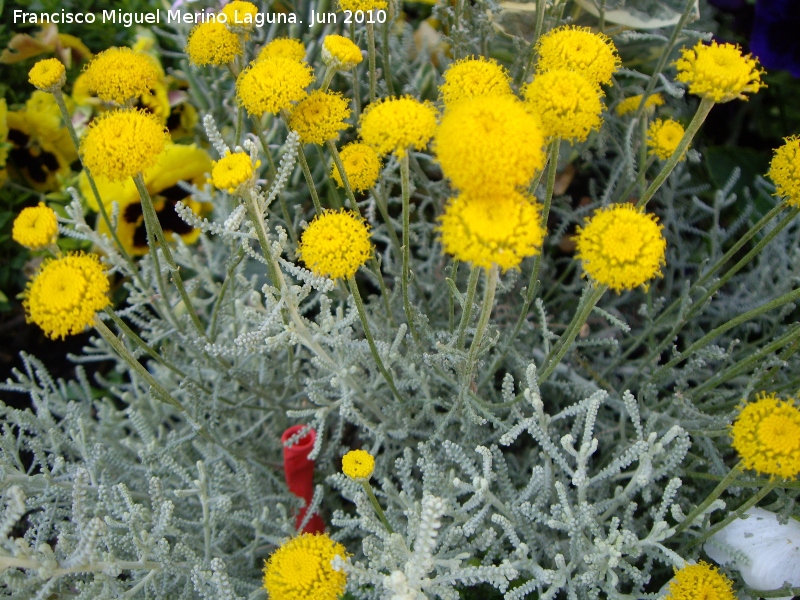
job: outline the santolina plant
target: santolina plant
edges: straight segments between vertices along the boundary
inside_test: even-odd
[[[770,510],[778,526],[796,515],[800,453],[798,350],[800,151],[791,131],[767,172],[736,197],[737,169],[720,190],[703,180],[697,134],[715,103],[744,101],[763,87],[757,59],[688,29],[694,2],[689,2],[673,30],[648,33],[611,27],[607,19],[565,19],[562,4],[537,2],[532,30],[504,31],[501,7],[461,2],[433,7],[436,24],[416,23],[395,3],[350,0],[340,11],[385,11],[386,21],[263,29],[230,18],[271,8],[238,0],[217,8],[229,21],[156,32],[162,48],[180,51],[179,64],[166,72],[148,44],[103,50],[75,81],[50,58],[31,66],[36,102],[58,118],[83,167],[78,178],[51,177],[71,199],[64,213],[33,206],[18,215],[13,238],[42,257],[23,297],[27,318],[52,339],[92,331],[72,381],[56,380],[29,354],[3,393],[29,395],[30,411],[1,405],[0,580],[12,598],[306,599],[615,598],[676,599],[792,596],[798,578],[782,561],[766,580],[787,586],[751,589],[750,548],[737,519]],[[176,77],[201,120],[176,135],[165,78]],[[33,131],[33,109],[8,119],[9,129]],[[85,252],[65,252],[65,236],[84,243]],[[294,6],[300,14],[319,7],[303,0]]]

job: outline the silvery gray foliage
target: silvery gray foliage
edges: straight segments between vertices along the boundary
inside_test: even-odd
[[[451,191],[429,152],[411,153],[411,323],[407,322],[400,289],[400,163],[387,156],[379,184],[357,200],[371,226],[380,272],[367,265],[357,275],[378,353],[402,398],[396,400],[370,349],[354,301],[342,284],[311,273],[297,257],[297,239],[314,214],[298,159],[303,150],[325,203],[343,199],[329,182],[330,164],[276,120],[255,121],[261,135],[234,136],[232,79],[209,76],[183,62],[215,159],[238,147],[265,163],[270,151],[276,174],[262,168],[250,196],[256,216],[239,197],[207,188],[192,190],[195,200],[213,203],[213,214],[200,218],[180,204],[177,213],[203,234],[191,248],[178,240],[172,248],[192,306],[182,301],[162,248],[132,263],[90,225],[77,191],[60,225],[62,234],[91,242],[127,296],[105,322],[168,394],[154,388],[102,338],[94,338],[80,357],[73,381],[55,381],[33,356],[1,390],[29,396],[30,411],[0,405],[0,581],[4,595],[22,599],[73,598],[260,599],[263,560],[295,531],[295,515],[303,503],[288,492],[283,478],[280,435],[288,426],[302,422],[315,429],[316,492],[313,502],[350,555],[335,566],[347,572],[350,597],[404,600],[427,598],[656,598],[674,568],[702,557],[699,545],[689,546],[726,502],[715,501],[677,536],[674,529],[715,484],[697,475],[721,477],[729,471],[727,428],[741,399],[765,388],[793,392],[798,386],[794,304],[757,311],[798,284],[798,225],[768,226],[750,243],[770,242],[716,290],[720,270],[697,283],[758,218],[753,199],[772,203],[769,183],[756,181],[743,201],[732,194],[738,173],[720,190],[712,190],[693,175],[698,153],[679,165],[647,209],[659,215],[668,243],[667,263],[648,289],[604,296],[561,362],[545,380],[538,375],[589,288],[569,247],[572,233],[594,209],[620,200],[641,169],[639,124],[614,114],[616,102],[645,90],[649,76],[626,68],[608,91],[606,126],[585,144],[561,146],[562,168],[574,165],[579,191],[565,186],[554,197],[538,282],[529,282],[533,258],[501,276],[490,325],[474,355],[459,340],[459,319],[470,308],[463,340],[473,339],[482,301],[467,294],[468,268],[443,255],[434,228]],[[449,26],[454,58],[487,53],[490,42],[513,54],[508,66],[518,82],[527,71],[528,42],[497,34],[498,3],[438,4],[434,13]],[[447,60],[435,45],[418,44],[410,24],[397,24],[389,40],[395,90],[434,99],[441,78],[430,58]],[[378,459],[372,487],[394,533],[386,531],[362,487],[340,474],[340,456],[355,446],[367,449]],[[673,115],[690,118],[693,109],[669,74],[654,81]],[[668,33],[618,38],[622,50],[664,45]],[[306,35],[308,61],[318,67],[319,43],[322,27]],[[773,509],[790,515],[798,492],[785,489]],[[565,21],[558,2],[545,15],[545,28]],[[749,310],[753,315],[707,340],[703,337]],[[254,44],[288,33],[274,29],[255,30]],[[88,377],[82,365],[105,361],[113,366]],[[353,75],[340,73],[333,83],[352,93]],[[369,80],[363,68],[358,75],[363,107]],[[160,32],[183,47],[187,31]],[[685,31],[687,45],[701,36]],[[376,210],[386,206],[388,223]]]

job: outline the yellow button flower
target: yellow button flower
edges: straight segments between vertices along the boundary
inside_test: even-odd
[[[388,5],[386,0],[338,0],[338,4],[341,11],[350,11],[352,12],[361,11],[379,10],[386,9]]]
[[[629,203],[613,205],[597,210],[584,227],[578,227],[577,246],[577,256],[583,263],[584,270],[595,281],[619,292],[632,289],[645,284],[655,276],[661,276],[660,267],[665,264],[666,241],[663,236],[662,229],[654,215],[642,212]]]
[[[240,101],[250,114],[259,116],[265,113],[276,114],[282,110],[291,108],[293,102],[301,100],[307,96],[306,88],[313,82],[313,70],[306,64],[293,59],[280,56],[273,56],[250,64],[237,78],[237,94]]]
[[[77,254],[73,253],[57,259],[48,259],[43,262],[25,290],[23,304],[26,311],[27,321],[37,324],[49,338],[56,339],[80,333],[93,322],[95,313],[103,309],[111,303],[108,298],[109,282],[104,267],[95,255]]]
[[[166,130],[153,115],[142,111],[118,110],[106,113],[92,122],[88,131],[81,142],[81,151],[84,163],[92,174],[105,177],[111,181],[119,181],[143,171],[156,163],[167,142],[168,134]]]
[[[577,72],[556,69],[535,75],[533,82],[525,88],[525,98],[528,105],[541,120],[542,131],[546,138],[558,137],[571,141],[585,141],[591,131],[599,129],[602,123],[601,114],[604,106],[601,100],[602,92],[599,88]]]
[[[760,394],[756,401],[743,407],[731,428],[732,444],[741,457],[745,467],[762,473],[787,479],[793,478],[800,474],[800,410],[795,403],[778,399],[775,394]]]
[[[436,130],[437,111],[429,102],[421,102],[409,96],[398,98],[388,98],[370,105],[362,115],[360,121],[360,131],[363,141],[372,147],[380,154],[394,153],[397,157],[404,157],[410,147],[420,151],[425,148]]]
[[[350,70],[362,62],[363,58],[361,51],[358,46],[349,39],[339,35],[333,34],[325,37],[322,46],[322,57],[325,64],[332,68],[340,70]]]
[[[211,181],[213,185],[219,189],[225,190],[232,194],[236,192],[238,188],[252,181],[254,173],[254,166],[250,158],[249,154],[242,152],[236,152],[228,154],[219,160],[215,162],[211,174]]]
[[[327,211],[315,217],[303,234],[299,246],[299,255],[310,270],[316,275],[334,279],[353,277],[360,266],[366,263],[372,255],[373,251],[368,224],[358,215],[352,211],[343,210],[341,211]]]
[[[258,9],[253,3],[241,0],[234,0],[222,7],[221,14],[225,14],[227,27],[234,32],[241,31],[248,31],[254,29],[256,17],[258,13]]]
[[[340,544],[335,542],[327,535],[301,534],[285,543],[272,554],[264,567],[264,586],[271,600],[338,600],[345,590],[347,575],[343,572],[334,570],[330,562],[336,555],[344,559],[346,555],[345,548]]]
[[[623,116],[631,113],[637,110],[644,95],[640,94],[625,99],[618,104],[616,108],[616,112],[618,116]],[[664,103],[663,95],[657,93],[649,96],[645,102],[645,109],[648,114],[652,114],[656,106],[662,106]]]
[[[66,80],[66,71],[62,62],[55,58],[38,61],[29,72],[29,79],[30,83],[39,89],[46,92],[52,92],[62,87]]]
[[[789,204],[796,207],[800,207],[800,136],[785,137],[784,144],[776,150],[770,165],[768,175],[776,185],[776,191],[778,195],[784,197]]]
[[[40,202],[38,206],[24,208],[13,222],[12,233],[12,238],[24,247],[35,250],[54,244],[58,236],[57,218],[55,212],[44,204]]]
[[[217,21],[206,21],[195,26],[190,32],[185,49],[191,63],[199,66],[212,65],[219,66],[229,64],[238,56],[242,54],[242,45],[238,35],[230,31],[226,25]]]
[[[495,263],[504,271],[518,266],[524,258],[539,254],[545,233],[541,220],[540,206],[516,190],[497,193],[466,192],[449,201],[441,218],[441,225],[437,228],[441,235],[441,241],[445,252],[464,262],[488,269]]]
[[[615,44],[604,34],[592,32],[589,28],[573,26],[563,26],[552,30],[540,38],[536,48],[538,55],[537,69],[539,73],[557,69],[576,71],[592,82],[599,85],[610,83],[613,74],[621,64]]]
[[[669,584],[669,590],[664,600],[735,600],[736,596],[733,591],[732,582],[715,568],[701,560],[697,565],[687,565],[681,569],[675,569],[675,575]]]
[[[292,38],[275,38],[263,47],[258,56],[256,62],[273,57],[278,57],[289,58],[298,62],[304,59],[306,51],[305,47],[300,40]]]
[[[97,55],[87,67],[85,73],[88,87],[93,91],[105,102],[113,102],[121,106],[132,99],[148,93],[154,88],[160,79],[160,73],[154,61],[144,53],[136,52],[127,47],[118,48],[114,47],[106,50]]]
[[[700,42],[693,48],[682,50],[682,56],[675,64],[678,70],[677,80],[689,84],[689,92],[720,103],[738,99],[747,100],[745,93],[755,93],[766,85],[761,82],[760,76],[762,72],[759,68],[757,60],[750,55],[743,55],[739,47],[728,43],[720,44],[713,42],[708,46]]]
[[[372,187],[376,182],[380,174],[381,166],[380,158],[373,148],[362,143],[351,143],[344,147],[340,153],[340,157],[351,188],[355,191],[363,191]],[[331,175],[339,187],[344,187],[344,183],[338,169],[334,163]]]
[[[515,97],[510,95],[480,97],[458,102],[445,112],[434,141],[434,150],[443,172],[457,189],[490,191],[509,190],[528,185],[536,172],[544,166],[545,154],[543,150],[544,140],[538,120],[525,109],[525,105]]]
[[[303,144],[323,144],[327,141],[337,139],[340,131],[349,127],[345,121],[352,113],[348,107],[349,102],[340,93],[319,90],[315,90],[309,96],[298,103],[291,113],[289,121],[289,127],[300,135],[300,139]]]
[[[489,95],[512,95],[512,91],[510,83],[510,78],[505,68],[495,61],[480,57],[459,60],[450,65],[443,75],[444,82],[439,89],[441,99],[446,107],[460,100]]]
[[[685,132],[683,126],[675,120],[668,119],[668,120],[657,119],[648,126],[647,135],[647,145],[649,149],[649,153],[654,155],[663,160],[669,159],[677,148]],[[685,160],[685,155],[680,158],[680,160]]]
[[[372,476],[375,466],[375,459],[368,451],[360,450],[350,450],[342,459],[342,471],[348,477],[355,480],[367,480]]]

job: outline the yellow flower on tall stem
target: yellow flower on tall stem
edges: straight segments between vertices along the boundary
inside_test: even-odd
[[[349,102],[339,93],[319,90],[315,90],[306,98],[301,101],[292,109],[288,123],[289,127],[300,135],[300,141],[304,144],[316,144],[321,145],[328,141],[337,139],[340,131],[347,128],[345,121],[352,113],[348,107]]]
[[[345,548],[327,535],[301,534],[280,546],[265,563],[263,584],[271,600],[338,600],[344,592],[347,578],[345,572],[333,570],[331,562],[336,555],[343,559],[346,555]]]
[[[669,584],[669,590],[664,600],[735,600],[736,596],[733,591],[732,582],[715,568],[707,563],[701,561],[694,565],[687,565],[680,569],[675,569],[675,575]]]
[[[741,456],[744,467],[767,475],[790,479],[800,474],[800,409],[794,401],[782,401],[774,394],[761,393],[755,402],[746,404],[741,410],[731,428],[732,445]]]
[[[661,275],[660,267],[665,264],[666,241],[655,216],[641,211],[628,203],[610,206],[597,210],[584,226],[578,228],[577,245],[578,258],[582,261],[584,270],[595,281],[619,292],[647,284],[653,277]]]
[[[372,147],[380,154],[394,153],[397,157],[405,156],[409,148],[423,150],[433,136],[437,126],[437,112],[430,103],[420,101],[408,96],[397,98],[388,98],[367,107],[360,120],[360,133],[364,143]]]
[[[364,191],[374,186],[380,175],[381,167],[381,162],[380,158],[374,149],[366,144],[354,142],[344,147],[341,152],[341,158],[348,181],[354,191]],[[344,183],[335,163],[332,167],[331,175],[339,187],[344,187]]]
[[[783,145],[775,151],[768,174],[776,186],[776,193],[786,199],[787,203],[795,207],[800,207],[800,137],[796,136],[785,138]]]
[[[225,24],[214,20],[209,20],[194,27],[189,35],[185,49],[191,63],[200,66],[210,65],[221,66],[231,64],[236,57],[242,55],[243,50],[239,35],[230,31]]]
[[[541,37],[538,42],[536,48],[538,54],[537,73],[558,69],[578,72],[592,82],[599,85],[610,83],[613,74],[621,64],[616,47],[611,39],[601,33],[595,33],[588,28],[569,25],[556,28]]]
[[[288,58],[299,62],[304,60],[306,52],[305,46],[300,40],[292,38],[275,38],[263,47],[256,58],[256,62],[275,57],[279,57]]]
[[[44,260],[25,290],[23,304],[28,322],[33,322],[41,328],[47,337],[55,339],[77,334],[93,323],[95,314],[110,304],[108,296],[110,287],[105,268],[95,255],[73,253],[59,258]]]
[[[545,162],[544,139],[538,119],[526,110],[525,105],[512,95],[478,97],[459,102],[446,111],[435,136],[434,145],[435,154],[445,176],[449,178],[456,189],[489,192],[504,190],[512,191],[529,184],[537,171],[542,169]]]
[[[736,99],[747,100],[746,93],[755,93],[766,85],[762,83],[760,77],[762,72],[756,59],[749,55],[743,55],[739,47],[728,43],[720,44],[713,42],[708,45],[699,42],[691,49],[683,48],[681,57],[675,64],[678,70],[677,80],[689,84],[689,92],[718,103],[727,102]]]
[[[685,132],[683,126],[675,120],[667,119],[668,120],[657,119],[649,125],[647,132],[647,145],[650,153],[663,160],[669,159],[676,150]],[[680,157],[680,160],[685,160],[685,154]]]
[[[328,211],[316,216],[303,233],[299,248],[299,255],[309,269],[316,275],[336,279],[346,279],[354,276],[358,269],[368,261],[373,253],[368,224],[353,211]]]
[[[39,89],[46,92],[51,92],[62,87],[66,80],[66,70],[62,62],[55,58],[38,61],[29,72],[29,79],[30,83]]]
[[[439,89],[440,97],[443,103],[447,107],[460,100],[489,95],[509,95],[513,93],[511,88],[509,75],[505,68],[496,61],[480,57],[459,60],[450,65],[443,74],[444,82]]]
[[[38,206],[24,208],[13,222],[12,231],[12,239],[28,249],[37,250],[55,243],[58,236],[58,226],[56,214],[51,208],[40,202]]]
[[[643,96],[644,95],[640,94],[625,99],[618,104],[616,108],[616,112],[618,116],[623,116],[635,112],[641,103]],[[644,108],[651,114],[657,106],[662,106],[664,103],[664,97],[660,94],[656,93],[649,96],[645,102]]]
[[[547,139],[560,138],[565,140],[581,142],[586,140],[590,132],[599,129],[602,123],[601,114],[604,108],[601,98],[603,94],[600,88],[577,72],[556,69],[535,75],[533,82],[526,87],[525,92],[526,103],[540,119],[543,133]]]
[[[135,52],[129,48],[125,47],[120,48],[112,47],[98,54],[86,68],[85,73],[88,87],[93,91],[105,102],[111,102],[122,105],[135,98],[150,92],[161,78],[161,74],[152,58],[143,53]]]
[[[305,63],[281,56],[272,56],[250,64],[239,76],[236,83],[238,99],[251,115],[260,116],[265,113],[274,114],[290,109],[293,103],[302,100],[308,95],[306,89],[313,81],[313,70]]]

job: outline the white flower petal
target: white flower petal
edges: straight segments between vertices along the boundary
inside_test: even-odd
[[[746,514],[749,518],[736,520],[712,536],[704,545],[704,549],[710,558],[719,564],[732,563],[733,568],[739,570],[746,584],[753,589],[765,590],[778,589],[787,581],[793,586],[800,586],[800,522],[790,518],[786,525],[779,524],[775,513],[758,508],[750,508]]]

